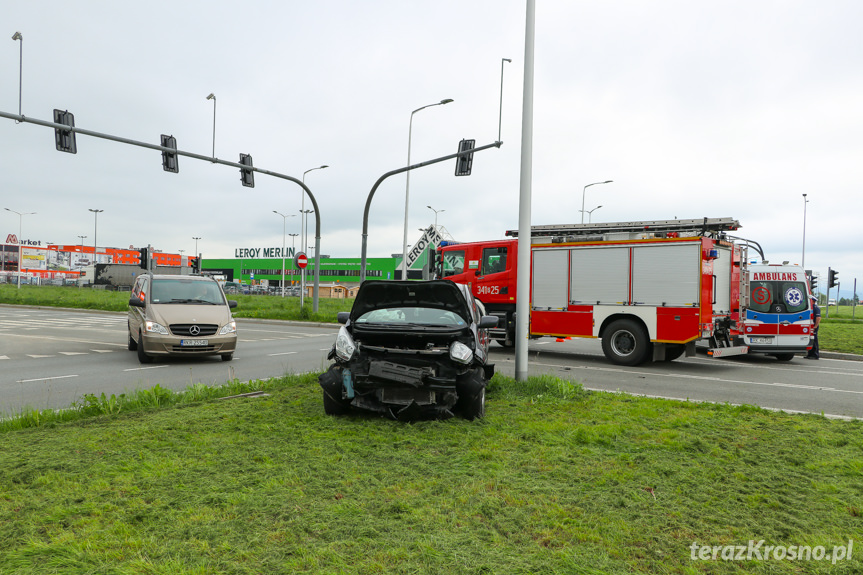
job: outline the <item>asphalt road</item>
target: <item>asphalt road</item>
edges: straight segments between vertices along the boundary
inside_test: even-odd
[[[173,358],[142,366],[134,353],[127,350],[126,314],[83,311],[0,306],[0,415],[18,412],[24,408],[65,408],[88,394],[117,394],[158,384],[176,391],[196,382],[217,385],[233,379],[244,381],[326,369],[326,356],[336,336],[336,327],[288,322],[238,319],[239,346],[232,362],[224,362],[217,356],[205,358]],[[717,359],[700,356],[630,368],[615,366],[604,359],[598,341],[578,339],[561,342],[546,338],[530,342],[529,373],[547,373],[582,382],[585,388],[692,400],[751,404],[769,408],[863,418],[863,362],[828,359],[809,361],[798,357],[787,363],[763,356]],[[514,351],[492,344],[492,358],[501,373],[514,374]]]

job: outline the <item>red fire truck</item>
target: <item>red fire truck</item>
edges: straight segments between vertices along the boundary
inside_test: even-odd
[[[634,366],[649,360],[670,361],[683,355],[694,356],[697,343],[715,357],[748,353],[742,331],[749,293],[746,265],[749,242],[727,235],[741,226],[733,218],[698,219],[543,226],[532,226],[530,336],[601,338],[603,352],[612,363]],[[468,243],[443,243],[436,251],[436,276],[470,285],[473,293],[485,306],[488,313],[499,317],[498,327],[490,335],[505,347],[513,345],[515,334],[517,239]],[[769,354],[788,360],[809,345],[809,314],[798,326],[805,341],[802,347],[769,347]],[[510,230],[505,235],[517,238],[517,230]]]

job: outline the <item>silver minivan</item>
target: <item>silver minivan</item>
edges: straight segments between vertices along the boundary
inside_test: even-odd
[[[128,317],[128,349],[136,352],[140,363],[152,363],[154,356],[187,356],[220,355],[223,361],[230,361],[236,348],[237,340],[236,323],[232,316],[231,309],[236,307],[237,301],[228,300],[218,283],[212,278],[201,276],[190,276],[145,274],[138,277],[129,300]]]

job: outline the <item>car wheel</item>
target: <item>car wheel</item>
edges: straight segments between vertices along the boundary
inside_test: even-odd
[[[153,360],[153,358],[145,353],[143,347],[143,338],[141,332],[139,332],[139,342],[137,346],[137,353],[138,359],[141,364],[151,363]]]
[[[129,330],[128,335],[128,350],[130,351],[134,351],[138,348],[137,343],[133,338],[131,332],[131,330]]]
[[[472,420],[484,417],[485,413],[485,399],[487,382],[483,376],[483,368],[478,368],[470,371],[464,375],[462,380],[457,383],[457,389],[458,397],[456,408],[465,419]]]
[[[322,390],[324,410],[326,414],[335,416],[347,414],[349,410],[349,405],[342,400],[337,400],[333,398],[328,394],[327,390]]]
[[[607,327],[602,338],[602,348],[605,355],[611,362],[618,365],[633,366],[643,363],[648,357],[651,346],[646,332],[640,324],[630,319],[621,319],[613,322]]]
[[[233,353],[227,353],[225,354],[221,354],[221,357],[222,361],[231,361],[233,358]]]
[[[775,354],[775,357],[780,361],[788,361],[792,360],[795,356],[795,354],[793,353],[782,353],[780,354]]]
[[[342,397],[342,391],[343,387],[342,378],[343,378],[342,369],[334,365],[329,370],[318,377],[322,390],[324,411],[328,415],[343,415],[349,412],[350,406],[350,401]]]

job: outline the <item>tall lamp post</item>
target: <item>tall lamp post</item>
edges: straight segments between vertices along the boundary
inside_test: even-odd
[[[804,201],[804,208],[803,231],[802,255],[802,259],[801,266],[805,269],[805,256],[806,224],[806,210],[808,202],[807,196],[806,192],[802,194]]]
[[[602,207],[602,205],[600,205],[590,210],[586,210],[587,214],[588,212],[589,219],[589,223],[593,222],[592,221],[592,213],[596,210]],[[581,209],[582,215],[586,211]]]
[[[12,37],[13,41],[20,41],[19,50],[19,116],[23,115],[22,114],[22,86],[23,64],[23,35],[17,30]]]
[[[17,289],[20,289],[21,282],[22,258],[22,220],[24,215],[35,215],[36,212],[23,213],[12,210],[8,208],[3,208],[6,210],[16,214],[19,216],[19,226],[18,243],[19,247],[18,254],[18,272]]]
[[[300,238],[301,242],[301,249],[304,253],[308,250],[304,247],[307,242],[307,231],[306,227],[307,223],[307,215],[305,216],[301,216],[301,234]],[[305,275],[305,269],[301,269],[301,306],[304,305]],[[306,174],[312,171],[329,168],[329,165],[321,165],[321,166],[309,169],[303,172],[302,181],[304,183]],[[301,214],[306,213],[304,206],[304,202],[306,194],[305,190],[301,190]]]
[[[584,213],[585,203],[585,196],[586,188],[595,185],[600,185],[614,182],[611,180],[606,180],[608,181],[596,182],[584,186],[583,191],[582,206],[582,210],[581,223],[583,224]]]
[[[435,212],[435,220],[434,227],[436,234],[438,229],[437,222],[438,213],[446,211],[444,210],[446,209],[437,210],[432,207],[433,206],[427,205],[428,208]]]
[[[407,241],[408,227],[409,195],[410,170],[406,172],[405,212],[403,237],[402,280],[407,280]],[[412,130],[412,121],[415,113],[426,108],[435,106],[444,105],[452,102],[455,100],[447,98],[435,103],[423,106],[412,111],[410,116],[409,131],[407,165],[410,166]]]
[[[200,255],[198,252],[198,240],[203,239],[200,237],[192,237],[193,240],[195,240],[195,250],[194,257],[196,258],[197,266],[199,272],[201,268]]]
[[[88,237],[85,235],[78,235],[80,242],[80,252],[78,265],[79,275],[76,282],[80,289],[81,285],[80,271],[82,267],[80,263],[81,257],[84,251],[84,240]]]
[[[273,209],[273,213],[275,213],[283,218],[283,235],[282,258],[282,274],[281,285],[282,297],[286,296],[285,295],[285,257],[286,221],[288,217],[295,217],[295,214],[286,215],[279,212]]]
[[[94,256],[93,260],[94,268],[94,274],[95,272],[95,265],[97,262],[97,227],[98,213],[105,211],[98,209],[89,209],[87,210],[94,213]]]
[[[207,96],[207,100],[213,100],[213,128],[212,149],[212,156],[215,160],[215,140],[216,118],[216,97],[213,92]]]

